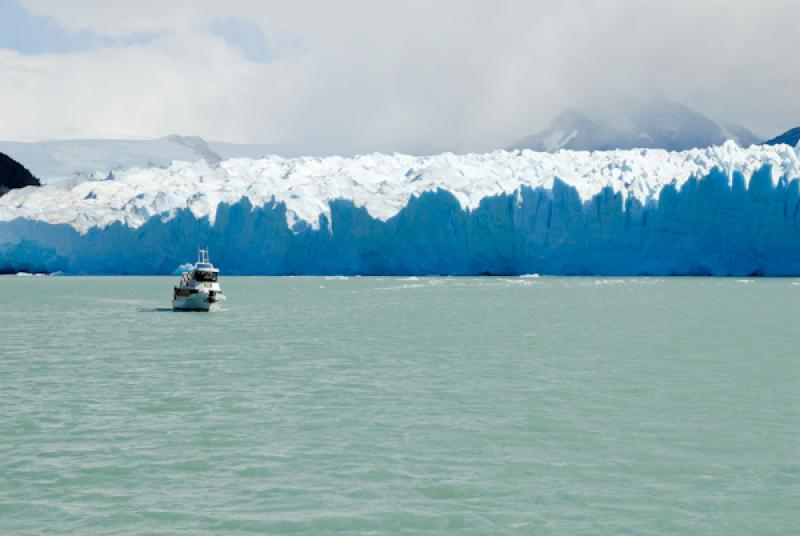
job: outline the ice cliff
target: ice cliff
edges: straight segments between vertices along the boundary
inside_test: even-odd
[[[0,199],[0,271],[149,274],[170,273],[180,264],[193,258],[196,246],[209,246],[214,261],[225,273],[262,274],[661,274],[769,275],[800,274],[800,149],[785,145],[740,147],[731,141],[721,146],[677,152],[649,149],[599,152],[561,151],[552,154],[522,151],[422,157],[376,154],[355,157],[228,159],[211,168],[204,162],[174,162],[166,168],[136,168],[118,172],[108,179],[14,190]]]

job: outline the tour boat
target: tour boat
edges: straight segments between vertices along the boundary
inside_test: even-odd
[[[172,304],[173,310],[190,311],[216,311],[220,309],[220,302],[226,300],[218,281],[219,270],[212,265],[209,258],[207,249],[199,249],[198,254],[198,260],[191,271],[183,272],[179,285],[174,287]]]

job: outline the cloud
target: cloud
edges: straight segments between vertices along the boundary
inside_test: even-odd
[[[565,107],[574,107],[610,114],[638,96],[657,92],[721,120],[740,123],[768,136],[800,123],[800,71],[790,68],[800,4],[779,0],[734,6],[724,0],[688,1],[467,1],[274,2],[227,0],[109,2],[86,0],[80,6],[57,0],[26,0],[22,5],[34,17],[45,17],[68,35],[91,35],[98,42],[85,47],[61,45],[28,48],[0,42],[8,50],[0,50],[0,139],[30,139],[64,137],[155,137],[175,132],[238,142],[280,142],[292,152],[392,152],[484,151],[499,147],[539,129]]]
[[[271,53],[262,30],[258,25],[250,22],[239,19],[225,19],[212,23],[209,27],[209,31],[225,40],[231,45],[239,49],[244,57],[249,60],[260,63],[267,63],[274,58]]]
[[[145,33],[136,33],[117,39],[97,33],[88,28],[75,31],[69,30],[50,17],[34,15],[12,0],[0,0],[0,48],[12,49],[26,54],[57,53],[69,53],[80,52],[118,45],[138,45],[153,39],[156,35]]]

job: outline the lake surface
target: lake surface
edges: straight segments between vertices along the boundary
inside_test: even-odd
[[[170,312],[171,288],[178,278],[0,277],[0,534],[10,534],[461,534],[622,534],[783,535],[797,532],[800,521],[800,279],[410,278],[221,278],[228,300],[219,314]]]

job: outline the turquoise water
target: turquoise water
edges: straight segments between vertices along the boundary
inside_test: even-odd
[[[167,309],[174,278],[0,277],[0,534],[9,534],[521,534],[791,534],[800,525],[800,354],[798,347],[800,279],[575,279],[222,278],[228,301],[220,314],[174,313]]]

